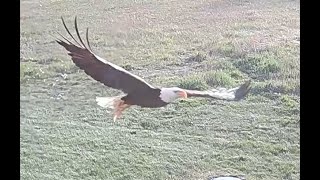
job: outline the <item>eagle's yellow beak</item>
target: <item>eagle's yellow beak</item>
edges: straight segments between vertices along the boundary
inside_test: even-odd
[[[186,92],[184,91],[180,91],[177,93],[180,98],[187,98],[188,96]]]

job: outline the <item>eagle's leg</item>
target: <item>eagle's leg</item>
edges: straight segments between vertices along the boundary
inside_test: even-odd
[[[114,111],[115,109],[114,114],[113,120],[116,121],[118,117],[119,118],[121,116],[123,111],[129,107],[131,106],[127,104],[124,104],[126,103],[122,100],[117,100],[119,101],[115,101],[114,104]]]

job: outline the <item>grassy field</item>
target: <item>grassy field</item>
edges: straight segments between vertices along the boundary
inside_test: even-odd
[[[216,175],[232,175],[244,177],[248,179],[300,179],[300,1],[290,0],[200,0],[196,1],[192,0],[111,0],[107,1],[65,0],[21,0],[21,43],[20,67],[21,101],[20,109],[21,179],[187,179],[193,180],[208,179]],[[96,104],[95,96],[115,96],[120,92],[106,87],[92,79],[74,65],[64,49],[56,43],[51,35],[57,36],[57,32],[67,35],[60,20],[61,15],[65,18],[67,24],[72,31],[74,17],[77,16],[80,32],[84,37],[86,27],[90,28],[89,34],[92,47],[98,55],[124,67],[156,86],[178,86],[196,89],[238,86],[247,79],[252,79],[252,91],[243,101],[235,102],[195,98],[179,101],[164,108],[156,109],[141,109],[136,107],[127,110],[119,121],[113,122],[110,114]]]

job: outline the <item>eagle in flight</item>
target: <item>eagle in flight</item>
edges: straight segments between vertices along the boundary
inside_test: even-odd
[[[203,91],[195,90],[190,90],[177,87],[165,87],[159,88],[153,86],[140,77],[128,71],[123,68],[104,59],[93,53],[88,38],[88,27],[86,30],[87,47],[84,43],[80,36],[77,25],[77,17],[75,17],[75,31],[80,42],[78,42],[70,32],[65,23],[64,19],[61,17],[62,22],[67,32],[74,41],[74,43],[69,40],[59,33],[58,33],[64,40],[56,39],[57,43],[64,47],[67,51],[75,65],[84,71],[87,75],[91,76],[94,80],[98,81],[111,88],[121,90],[125,95],[110,97],[96,97],[97,104],[105,108],[111,108],[114,110],[113,119],[114,121],[119,118],[123,111],[129,107],[134,105],[146,108],[157,108],[165,106],[179,98],[196,97],[200,97],[236,101],[242,99],[250,91],[250,80],[246,81],[245,83],[238,87],[230,89],[222,88]]]

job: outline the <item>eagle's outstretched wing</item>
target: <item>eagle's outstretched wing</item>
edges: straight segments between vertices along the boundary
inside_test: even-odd
[[[68,55],[70,55],[73,62],[88,75],[94,79],[100,82],[109,87],[121,90],[125,93],[129,93],[133,91],[140,90],[148,88],[154,88],[141,78],[135,75],[116,65],[111,63],[104,59],[94,54],[91,49],[88,39],[88,27],[86,33],[86,38],[89,48],[87,48],[80,37],[77,25],[77,19],[75,16],[75,29],[78,37],[80,41],[80,43],[74,38],[68,29],[62,17],[61,18],[64,26],[71,38],[78,44],[76,45],[70,41],[60,34],[65,41],[59,39],[57,42],[61,45],[68,51],[69,51]]]
[[[190,97],[202,97],[211,98],[220,99],[224,100],[237,101],[245,97],[250,90],[251,88],[250,83],[251,85],[251,81],[249,80],[245,82],[245,83],[238,87],[230,89],[226,89],[224,88],[208,90],[206,91],[192,90],[182,89],[185,90],[189,98]]]

